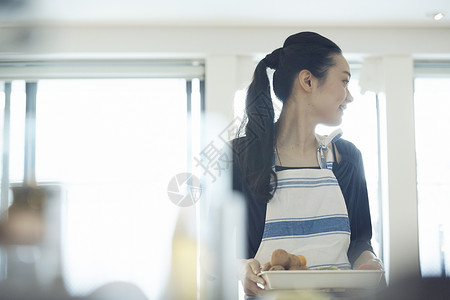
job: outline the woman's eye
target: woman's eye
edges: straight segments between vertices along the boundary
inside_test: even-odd
[[[349,84],[349,80],[344,80],[343,83],[344,81],[345,85],[348,85]]]

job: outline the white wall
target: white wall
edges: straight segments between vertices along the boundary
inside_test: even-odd
[[[414,28],[410,29],[398,28],[307,28],[228,28],[117,26],[76,26],[48,25],[33,28],[6,26],[0,28],[0,60],[8,60],[26,59],[31,57],[44,59],[115,58],[127,59],[140,58],[196,58],[204,60],[206,73],[206,103],[207,111],[221,114],[230,121],[233,117],[232,100],[235,91],[252,76],[252,58],[261,56],[281,46],[285,38],[293,33],[305,30],[313,30],[330,38],[340,45],[349,60],[360,61],[369,56],[382,56],[385,71],[383,79],[386,89],[388,170],[389,183],[390,258],[389,263],[392,281],[410,273],[418,273],[417,216],[417,204],[413,107],[413,74],[412,69],[413,59],[443,59],[450,60],[450,28]],[[400,139],[406,146],[399,150],[397,146]],[[16,37],[25,35],[28,31],[29,39],[21,39]]]
[[[22,26],[6,25],[0,26],[0,59],[34,56],[50,58],[57,57],[61,59],[72,58],[194,58],[205,59],[207,73],[211,76],[207,82],[208,108],[224,111],[222,101],[232,93],[233,85],[252,75],[249,68],[239,69],[236,65],[238,57],[253,57],[263,55],[281,46],[285,38],[293,33],[305,30],[316,31],[332,39],[340,45],[348,59],[360,61],[366,56],[377,55],[410,55],[417,58],[439,58],[450,59],[450,28],[415,28],[409,29],[369,28],[288,28],[280,27],[276,28],[200,27],[157,27],[135,26],[92,26],[86,25],[72,26],[57,24],[49,24],[38,26]],[[226,114],[229,118],[232,111],[228,109]],[[227,87],[230,92],[224,92]],[[219,76],[221,72],[228,72]]]
[[[3,37],[11,33],[17,33],[25,29],[31,31],[30,49],[24,49],[23,44],[1,43],[0,48],[0,53],[13,52],[24,53],[28,52],[63,53],[88,53],[92,52],[119,53],[129,52],[133,53],[145,53],[155,56],[161,55],[178,56],[188,55],[203,56],[207,54],[241,54],[264,53],[282,45],[285,38],[289,35],[300,31],[311,30],[322,34],[337,42],[346,53],[361,54],[393,54],[397,53],[412,54],[444,54],[449,59],[450,45],[449,37],[450,28],[337,28],[321,27],[317,28],[303,27],[260,27],[256,28],[246,27],[163,27],[129,26],[92,26],[86,25],[72,26],[61,24],[49,24],[40,26],[12,25],[0,25],[0,31]]]
[[[386,131],[388,191],[387,214],[389,221],[388,234],[384,237],[389,247],[389,278],[394,281],[405,276],[420,275],[418,240],[418,211],[415,142],[414,119],[413,60],[411,55],[385,55],[382,59],[382,75],[384,88],[386,111]]]

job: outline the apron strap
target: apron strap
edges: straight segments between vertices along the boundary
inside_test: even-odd
[[[332,170],[332,168],[334,160],[332,151],[328,151],[328,145],[333,143],[339,139],[342,135],[342,131],[341,129],[337,129],[330,134],[331,135],[324,136],[320,136],[316,134],[316,138],[319,143],[319,146],[317,150],[317,157],[319,165],[321,169],[327,169]],[[325,151],[326,153],[326,158],[325,155]]]

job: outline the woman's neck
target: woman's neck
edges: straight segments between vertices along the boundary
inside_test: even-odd
[[[316,149],[317,143],[315,133],[316,124],[311,120],[306,109],[302,109],[295,104],[290,104],[293,103],[288,101],[283,109],[278,122],[279,126],[277,134],[277,145],[280,147],[294,147],[298,149],[307,149],[312,147]]]
[[[315,136],[315,130],[316,124],[308,116],[307,110],[295,104],[290,104],[288,100],[280,115],[276,143],[277,164],[285,166],[305,166],[309,167],[317,165],[316,150],[317,152],[318,143]]]

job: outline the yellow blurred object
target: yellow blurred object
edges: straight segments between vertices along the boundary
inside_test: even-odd
[[[197,282],[197,256],[198,252],[197,248],[196,229],[195,222],[196,218],[195,213],[195,206],[182,208],[179,212],[177,223],[174,232],[172,240],[172,250],[170,272],[170,278],[163,299],[172,300],[184,299],[191,300],[189,299],[196,300],[197,298],[198,287]]]
[[[307,262],[305,257],[302,255],[298,255],[296,256],[300,259],[301,263],[302,266],[306,266]]]
[[[278,291],[272,294],[273,293],[269,293],[262,299],[267,300],[331,300],[335,299],[334,297],[326,293],[319,290],[303,290],[299,291]]]
[[[172,248],[171,282],[168,284],[172,286],[172,292],[171,299],[197,299],[197,249],[196,240],[190,237],[184,236],[186,237],[175,237],[173,241]]]

